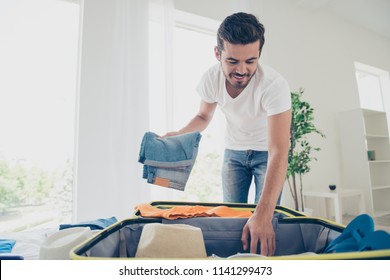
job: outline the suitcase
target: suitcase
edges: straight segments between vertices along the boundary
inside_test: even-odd
[[[143,226],[149,223],[176,224],[180,223],[187,224],[201,228],[208,258],[228,258],[233,255],[249,253],[243,250],[241,240],[241,231],[247,220],[247,218],[200,217],[171,220],[160,218],[145,218],[136,213],[134,217],[120,221],[108,227],[95,236],[72,249],[70,253],[71,259],[81,260],[94,259],[135,259],[136,252]],[[325,219],[307,216],[302,213],[283,206],[278,205],[275,209],[273,223],[275,232],[276,246],[275,255],[270,257],[259,256],[259,259],[294,259],[299,260],[364,259],[390,259],[390,249],[337,253],[323,253],[325,247],[342,233],[346,226]],[[223,205],[238,210],[255,210],[256,204],[226,203],[208,203],[186,202],[156,201],[149,204],[160,209],[167,209],[177,206],[193,206],[198,205],[214,207]]]

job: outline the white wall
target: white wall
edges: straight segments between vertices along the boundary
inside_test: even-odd
[[[266,27],[266,41],[262,57],[263,62],[275,68],[286,77],[290,84],[291,90],[296,90],[301,87],[305,88],[304,98],[311,103],[315,110],[315,123],[326,135],[326,139],[315,136],[311,138],[312,143],[322,149],[317,155],[318,161],[312,163],[312,170],[304,176],[304,182],[305,188],[319,188],[326,189],[329,184],[336,184],[341,187],[342,181],[342,170],[339,146],[338,113],[342,111],[359,107],[359,101],[353,63],[357,61],[390,71],[390,39],[376,34],[368,30],[339,19],[327,12],[295,6],[296,1],[282,0],[213,1],[203,0],[194,1],[182,0],[175,0],[176,8],[221,20],[233,12],[243,11],[254,13]],[[290,194],[286,187],[283,195]]]

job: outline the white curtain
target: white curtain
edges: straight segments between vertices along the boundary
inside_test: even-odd
[[[149,13],[150,21],[149,36],[150,70],[149,68],[150,86],[150,101],[149,108],[157,115],[162,116],[159,118],[154,118],[150,120],[150,128],[157,133],[164,133],[169,130],[172,130],[173,106],[172,97],[173,99],[173,79],[174,25],[174,9],[173,0],[150,0]]]
[[[138,163],[138,155],[142,137],[149,128],[149,64],[149,28],[150,2],[165,7],[161,11],[166,13],[173,8],[172,1],[118,0],[83,0],[82,40],[80,67],[80,80],[78,128],[75,175],[74,222],[114,216],[121,219],[133,216],[135,205],[150,201],[150,190],[142,176],[142,164]],[[161,48],[159,44],[151,48]]]

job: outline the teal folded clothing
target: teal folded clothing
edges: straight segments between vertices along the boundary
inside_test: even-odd
[[[376,250],[390,249],[390,234],[387,232],[383,230],[377,230],[375,231],[370,233],[362,239],[362,240],[359,245],[359,251]]]
[[[339,236],[335,239],[325,248],[324,253],[331,253],[354,252],[360,251],[379,250],[390,249],[390,234],[385,231],[381,230],[374,231],[374,223],[373,218],[366,214],[363,214],[358,216],[350,222]]]
[[[114,217],[110,217],[112,218],[98,219],[84,222],[72,224],[62,224],[59,226],[59,230],[62,230],[67,228],[76,227],[88,227],[92,230],[101,230],[117,222],[117,219]]]
[[[10,253],[16,242],[15,240],[5,239],[0,239],[0,253]]]

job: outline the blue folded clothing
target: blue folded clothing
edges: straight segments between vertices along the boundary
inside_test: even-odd
[[[1,253],[0,256],[0,260],[24,260],[24,257],[19,255],[8,253]]]
[[[350,222],[339,236],[335,239],[325,248],[324,253],[331,253],[352,252],[373,250],[377,250],[390,249],[390,234],[384,231],[380,230],[374,231],[374,223],[373,218],[366,214],[363,214],[358,216]]]
[[[59,226],[59,230],[62,230],[67,228],[76,227],[90,227],[91,230],[101,230],[117,222],[117,219],[114,217],[110,217],[112,218],[101,219],[97,219],[95,220],[78,223],[72,224],[62,224]]]
[[[139,156],[139,162],[144,164],[143,173],[143,177],[149,183],[184,191],[184,189],[197,156],[199,144],[202,135],[198,132],[193,132],[180,135],[162,138],[153,132],[147,132],[144,136],[141,145]]]
[[[10,253],[16,242],[16,240],[6,239],[0,239],[0,253]]]

